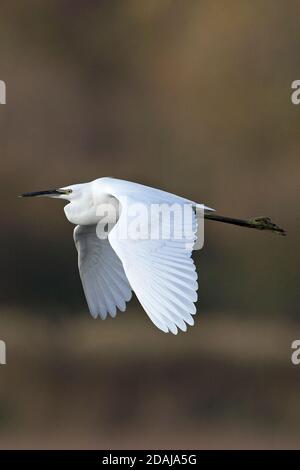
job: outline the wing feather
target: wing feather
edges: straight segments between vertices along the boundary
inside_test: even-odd
[[[149,209],[152,201],[151,197],[145,199],[139,192],[136,196],[133,191],[127,199],[127,210],[122,207],[121,214],[119,220],[108,236],[112,247],[122,261],[125,273],[131,286],[144,309],[154,324],[163,331],[177,334],[178,330],[186,331],[188,325],[194,325],[193,316],[196,312],[197,291],[198,287],[196,269],[191,255],[197,232],[197,223],[195,213],[192,212],[189,235],[180,237],[183,228],[175,225],[169,227],[171,236],[167,239],[161,237],[157,240],[149,239],[138,239],[119,237],[123,227],[127,227],[130,220],[128,210],[133,203],[144,203]],[[111,193],[116,197],[121,196],[117,192]],[[183,201],[174,201],[183,205]],[[167,202],[162,199],[161,203]],[[160,199],[156,197],[155,202]]]
[[[132,291],[128,281],[121,261],[111,246],[108,240],[101,240],[97,237],[96,230],[96,226],[77,226],[74,231],[74,239],[78,254],[78,265],[84,291],[91,315],[95,318],[99,316],[104,320],[108,315],[115,317],[118,309],[124,312],[126,308],[126,303],[131,299]]]

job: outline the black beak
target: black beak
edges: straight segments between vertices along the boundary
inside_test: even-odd
[[[50,190],[41,191],[25,193],[20,196],[21,197],[31,197],[46,196],[55,195],[68,194],[68,190],[52,189]]]

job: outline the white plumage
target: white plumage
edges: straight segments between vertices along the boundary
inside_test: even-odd
[[[188,325],[193,325],[198,286],[196,269],[191,255],[197,236],[197,215],[203,207],[193,201],[159,190],[138,184],[112,178],[101,178],[89,183],[69,186],[61,189],[27,194],[31,195],[56,197],[70,201],[65,207],[65,213],[69,221],[77,225],[74,231],[74,239],[78,254],[79,269],[84,291],[91,315],[104,319],[109,315],[115,318],[117,309],[124,311],[133,291],[152,322],[162,331],[177,334],[178,330],[186,331]],[[156,239],[134,239],[120,236],[126,229],[132,217],[132,210],[139,204],[151,212],[151,205],[175,204],[183,210],[185,205],[191,208],[191,216],[183,234],[182,225],[178,226],[173,219],[155,220],[159,230],[169,230],[170,236],[166,239],[160,236]],[[117,210],[117,218],[106,239],[100,239],[96,232],[99,221],[99,209],[110,203]],[[123,198],[126,198],[126,210],[124,210]],[[139,221],[147,226],[148,221]],[[214,210],[204,207],[206,212]]]
[[[90,226],[77,226],[74,231],[74,239],[78,254],[78,262],[79,270],[83,287],[91,315],[96,319],[98,315],[104,320],[108,314],[115,318],[117,309],[125,311],[127,302],[132,298],[132,290],[127,279],[122,263],[120,259],[112,248],[109,240],[101,240],[97,237],[95,224]]]

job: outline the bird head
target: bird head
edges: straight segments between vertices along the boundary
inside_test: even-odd
[[[69,203],[65,205],[64,210],[66,217],[71,223],[80,224],[85,224],[96,223],[97,219],[95,209],[93,202],[93,196],[90,183],[84,183],[82,184],[77,184],[62,188],[31,192],[22,194],[21,197],[47,197],[65,200]]]
[[[73,186],[66,188],[53,189],[47,190],[39,191],[24,193],[20,196],[23,197],[48,197],[65,199],[70,201],[72,197],[73,191]]]

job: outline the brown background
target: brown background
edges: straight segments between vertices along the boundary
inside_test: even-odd
[[[299,306],[299,130],[300,108],[291,104],[291,82],[299,78],[300,31],[299,26],[300,4],[296,1],[222,1],[136,0],[116,1],[76,0],[18,1],[1,1],[0,30],[0,79],[7,83],[7,105],[0,106],[1,208],[0,339],[7,341],[7,365],[0,368],[0,447],[145,448],[171,448],[300,447],[300,367],[291,365],[291,342],[300,337]],[[60,202],[48,200],[21,200],[15,196],[25,191],[44,189],[92,180],[102,176],[114,176],[158,187],[213,206],[222,214],[240,217],[269,215],[288,231],[288,238],[207,222],[205,248],[194,255],[199,271],[200,297],[195,327],[176,337],[157,331],[135,300],[115,320],[93,321],[88,314],[79,279],[71,226],[66,222]]]

